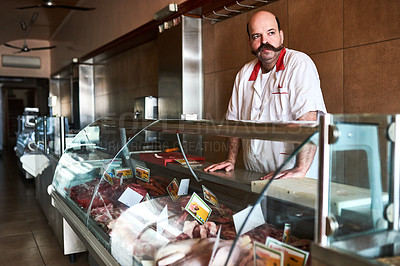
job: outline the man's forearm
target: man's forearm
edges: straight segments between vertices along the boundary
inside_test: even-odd
[[[227,160],[231,161],[234,165],[236,163],[237,157],[241,146],[241,142],[240,138],[235,137],[232,137],[228,138],[228,153]]]
[[[314,158],[316,151],[316,146],[315,146],[311,144],[308,144],[304,146],[303,147],[299,153],[296,158],[296,167],[300,170],[304,172],[304,176],[306,174],[310,167]]]
[[[306,174],[306,173],[310,167],[313,160],[316,152],[316,148],[314,145],[310,144],[305,144],[299,153],[296,158],[296,167],[301,170]],[[312,111],[305,114],[297,120],[300,121],[315,121],[317,120],[318,112],[316,111]]]

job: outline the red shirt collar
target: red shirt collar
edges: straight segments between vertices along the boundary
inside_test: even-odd
[[[286,51],[286,50],[284,47],[281,51],[276,64],[276,71],[280,71],[285,69],[284,62],[283,62]],[[249,79],[249,81],[255,81],[257,77],[259,71],[261,67],[261,62],[259,59],[258,61],[254,67]]]

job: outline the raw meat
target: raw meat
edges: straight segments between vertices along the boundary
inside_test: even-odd
[[[203,265],[205,266],[210,265],[215,266],[220,265],[224,265],[227,259],[230,250],[232,246],[233,241],[221,240],[219,242],[215,256],[210,264],[210,261],[216,238],[206,238],[204,239],[192,239],[171,243],[158,250],[155,255],[156,265],[162,266],[167,265],[172,265],[176,266],[185,265]],[[236,245],[232,253],[229,261],[227,265],[241,265],[241,261],[248,256],[251,250],[242,246]]]

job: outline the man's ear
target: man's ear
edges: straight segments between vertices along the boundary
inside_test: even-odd
[[[282,42],[282,46],[283,45],[284,39],[284,34],[282,30],[280,30],[280,34],[279,32]]]

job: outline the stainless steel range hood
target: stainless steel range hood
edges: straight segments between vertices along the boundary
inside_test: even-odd
[[[203,80],[202,57],[202,26],[200,18],[181,16],[179,24],[160,33],[157,41],[159,57],[158,103],[159,107],[159,119],[180,119],[182,114],[197,114],[198,119],[203,119]]]

